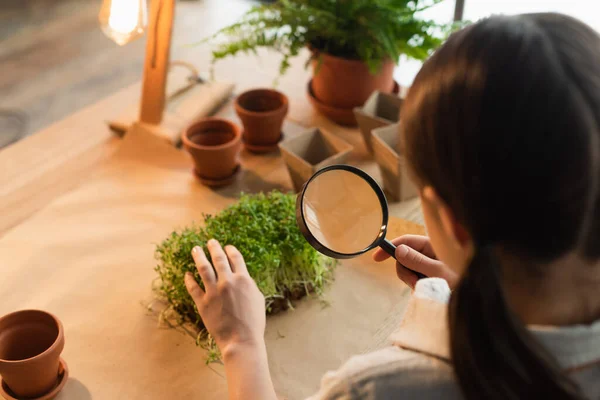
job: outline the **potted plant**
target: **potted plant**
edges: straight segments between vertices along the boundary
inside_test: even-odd
[[[352,109],[362,105],[374,90],[388,93],[394,90],[393,70],[401,54],[420,60],[425,59],[442,41],[450,25],[442,25],[420,18],[418,13],[444,0],[281,0],[274,3],[260,5],[253,8],[238,22],[220,30],[211,39],[222,39],[213,52],[213,62],[243,52],[254,52],[259,48],[274,49],[283,55],[279,73],[284,74],[290,65],[290,58],[298,55],[301,49],[308,47],[311,52],[310,62],[313,67],[313,78],[308,87],[308,92],[317,108],[339,119],[344,119],[334,116],[344,111],[352,119]]]
[[[193,301],[185,289],[184,278],[186,272],[192,272],[198,282],[202,284],[190,252],[195,245],[204,246],[207,255],[206,242],[213,237],[221,243],[234,245],[243,254],[250,274],[265,297],[267,315],[287,309],[292,302],[312,292],[319,294],[332,279],[335,261],[317,253],[303,237],[296,223],[295,214],[296,195],[274,191],[267,194],[242,195],[239,201],[214,216],[204,215],[204,226],[193,225],[170,234],[156,249],[158,281],[155,288],[159,296],[170,306],[163,312],[163,317],[174,312],[176,321],[192,324],[197,332],[197,342],[209,350],[209,362],[220,358],[217,350],[207,333]]]

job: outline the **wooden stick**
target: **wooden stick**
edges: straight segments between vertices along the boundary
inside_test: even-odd
[[[457,0],[455,1],[454,20],[455,22],[460,21],[463,19],[464,8],[465,0]]]
[[[151,5],[150,22],[148,31],[142,92],[140,111],[140,121],[144,123],[153,124],[160,124],[162,120],[165,103],[166,82],[169,65],[170,48],[172,31],[174,16],[174,0],[153,0]]]

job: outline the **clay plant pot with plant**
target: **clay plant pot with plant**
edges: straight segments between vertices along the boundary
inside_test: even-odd
[[[213,52],[213,61],[244,52],[253,52],[260,48],[271,48],[283,54],[279,73],[284,74],[290,66],[290,58],[299,55],[303,48],[311,49],[309,62],[313,67],[313,77],[307,89],[310,100],[316,108],[335,121],[344,124],[355,124],[352,109],[363,105],[374,90],[390,94],[394,89],[393,70],[401,54],[414,59],[423,60],[440,44],[453,25],[443,25],[419,18],[419,12],[445,0],[282,0],[274,3],[260,5],[253,8],[238,22],[222,29],[208,40],[225,38]]]

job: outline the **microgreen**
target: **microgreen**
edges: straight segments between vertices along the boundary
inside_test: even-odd
[[[197,343],[209,350],[210,359],[218,359],[218,354],[210,337],[202,333],[204,326],[193,301],[187,292],[184,282],[185,272],[192,272],[202,287],[202,283],[190,252],[194,246],[202,246],[209,257],[206,242],[213,237],[223,245],[229,244],[236,247],[244,257],[250,274],[265,297],[267,314],[290,308],[294,300],[313,292],[321,296],[324,287],[332,280],[335,261],[320,254],[309,245],[300,232],[295,219],[295,195],[274,191],[267,194],[242,195],[238,202],[215,215],[204,215],[204,225],[193,225],[171,233],[156,249],[155,255],[158,263],[155,269],[159,276],[156,291],[179,317],[180,321],[194,324],[199,332]]]

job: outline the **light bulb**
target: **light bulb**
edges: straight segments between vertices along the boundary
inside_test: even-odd
[[[100,26],[105,34],[119,45],[123,45],[132,41],[142,35],[147,24],[147,11],[146,0],[104,0],[99,15]]]

